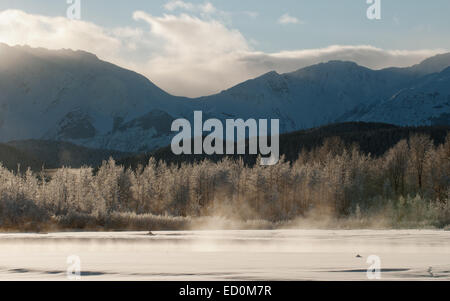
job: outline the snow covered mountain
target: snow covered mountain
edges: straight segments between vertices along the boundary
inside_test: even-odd
[[[347,117],[347,120],[354,120],[389,123],[401,125],[410,125],[414,126],[423,125],[450,125],[450,67],[441,72],[429,75],[425,77],[408,87],[400,90],[390,98],[380,103],[378,103],[365,112],[361,113],[351,114]]]
[[[184,99],[172,96],[160,89],[146,78],[136,73],[99,60],[96,56],[85,52],[68,50],[52,51],[44,49],[34,49],[27,47],[10,47],[0,44],[0,141],[35,139],[64,140],[87,146],[98,148],[135,151],[165,145],[168,141],[161,141],[161,145],[157,145],[159,140],[170,133],[170,127],[152,126],[154,122],[161,124],[170,124],[173,119],[189,112],[191,108],[186,106]]]
[[[212,115],[218,115],[224,118],[230,117],[237,118],[280,118],[281,130],[285,132],[318,126],[334,122],[338,117],[355,108],[368,106],[386,99],[407,83],[411,82],[416,76],[411,73],[402,74],[396,70],[375,71],[359,66],[353,62],[332,61],[312,66],[290,73],[280,75],[275,72],[270,72],[256,79],[250,80],[217,95],[206,97],[200,99],[204,106],[204,110]]]
[[[371,70],[351,62],[333,61],[304,68],[291,73],[281,74],[271,72],[233,87],[216,95],[194,99],[172,96],[160,89],[146,78],[136,73],[100,60],[95,55],[80,51],[35,49],[24,46],[11,47],[0,43],[0,143],[13,140],[40,139],[66,141],[88,147],[133,152],[147,151],[168,145],[172,136],[170,126],[173,120],[180,117],[192,119],[194,110],[204,110],[204,118],[279,118],[282,132],[314,127],[341,120],[350,121],[380,121],[402,125],[411,124],[433,124],[448,120],[449,78],[450,54],[440,55],[408,68],[391,68],[380,70]]]

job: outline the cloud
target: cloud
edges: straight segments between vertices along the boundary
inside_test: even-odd
[[[0,11],[0,41],[10,45],[25,44],[34,47],[43,47],[53,49],[67,48],[84,50],[97,54],[100,58],[141,73],[165,90],[176,95],[199,96],[215,93],[246,80],[273,70],[281,73],[293,71],[312,64],[334,60],[349,60],[370,68],[378,69],[390,66],[404,67],[415,64],[428,57],[446,51],[441,49],[409,51],[395,50],[386,50],[367,45],[336,45],[318,49],[309,49],[271,53],[260,52],[252,48],[258,44],[247,39],[237,30],[212,17],[204,18],[184,13],[179,15],[169,14],[154,16],[142,11],[135,12],[132,17],[136,22],[135,26],[107,29],[90,22],[70,20],[66,18],[35,15],[16,10]]]
[[[299,19],[291,16],[287,13],[280,17],[278,21],[279,23],[284,25],[291,24],[297,24],[301,23]]]
[[[200,12],[204,14],[212,14],[216,12],[217,12],[217,10],[212,3],[208,2],[206,2],[202,4],[194,4],[190,2],[186,2],[179,0],[174,0],[167,2],[164,6],[165,9],[169,11],[182,10],[193,12]]]
[[[68,48],[79,49],[88,49],[93,52],[104,52],[105,46],[113,52],[117,51],[123,46],[120,40],[112,36],[103,28],[92,23],[74,20],[70,20],[64,17],[48,17],[44,16],[27,14],[19,10],[8,10],[0,12],[0,42],[13,45],[20,44],[25,44],[34,47],[44,47],[52,49]]]
[[[279,72],[289,72],[304,67],[323,62],[327,62],[331,60],[353,61],[363,66],[373,69],[380,69],[393,66],[400,67],[404,67],[413,65],[427,58],[437,54],[446,52],[445,49],[428,49],[410,51],[406,50],[387,50],[367,45],[350,46],[346,45],[334,45],[324,48],[292,51],[285,51],[274,53],[252,52],[241,58],[246,64],[248,69],[256,73],[268,70],[275,70]]]
[[[213,93],[234,82],[234,69],[241,52],[249,52],[250,49],[246,40],[238,30],[230,30],[221,23],[215,20],[204,20],[184,14],[179,16],[167,15],[160,17],[155,17],[140,11],[134,13],[134,19],[148,23],[151,35],[164,41],[164,47],[160,53],[150,58],[144,65],[146,70],[151,70],[150,78],[163,88],[180,95],[195,96]],[[178,91],[170,90],[177,86]]]
[[[179,1],[170,1],[164,5],[164,7],[166,10],[173,11],[177,9],[182,9],[191,11],[194,10],[194,6],[192,3],[188,3],[183,1],[177,0]]]

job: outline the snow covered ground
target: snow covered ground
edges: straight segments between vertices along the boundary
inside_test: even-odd
[[[0,234],[0,280],[67,280],[67,256],[77,255],[81,261],[81,280],[367,280],[367,258],[371,255],[379,256],[381,263],[381,277],[385,280],[450,280],[450,232],[426,230],[277,230],[273,231],[210,231],[156,232],[151,236],[144,232],[17,234]]]

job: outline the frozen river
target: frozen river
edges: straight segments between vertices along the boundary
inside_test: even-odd
[[[67,280],[67,268],[74,265],[67,262],[68,257],[75,255],[71,259],[80,259],[81,280],[367,280],[368,257],[375,254],[380,260],[381,277],[385,280],[450,280],[450,232],[427,230],[379,230],[277,230],[273,231],[210,231],[156,232],[151,236],[144,232],[72,233],[26,234],[0,234],[0,280]]]

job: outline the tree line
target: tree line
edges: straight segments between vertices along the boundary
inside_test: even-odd
[[[35,173],[30,170],[24,173],[11,171],[0,167],[0,228],[13,228],[18,225],[36,225],[71,219],[68,227],[83,228],[85,224],[77,222],[77,218],[93,217],[94,223],[106,223],[108,218],[118,213],[140,216],[145,215],[176,217],[220,216],[242,220],[265,220],[274,222],[305,218],[313,213],[318,217],[332,217],[337,219],[354,218],[362,219],[378,217],[389,220],[392,225],[425,225],[443,227],[450,224],[450,134],[440,143],[436,144],[428,135],[415,134],[401,140],[379,157],[362,151],[356,143],[350,145],[338,137],[326,138],[320,146],[302,150],[292,162],[283,158],[276,166],[247,165],[242,158],[223,158],[219,161],[204,160],[190,163],[170,164],[150,158],[147,164],[132,169],[116,163],[113,159],[106,161],[95,171],[90,166],[77,169],[62,168],[49,175],[44,172]]]

